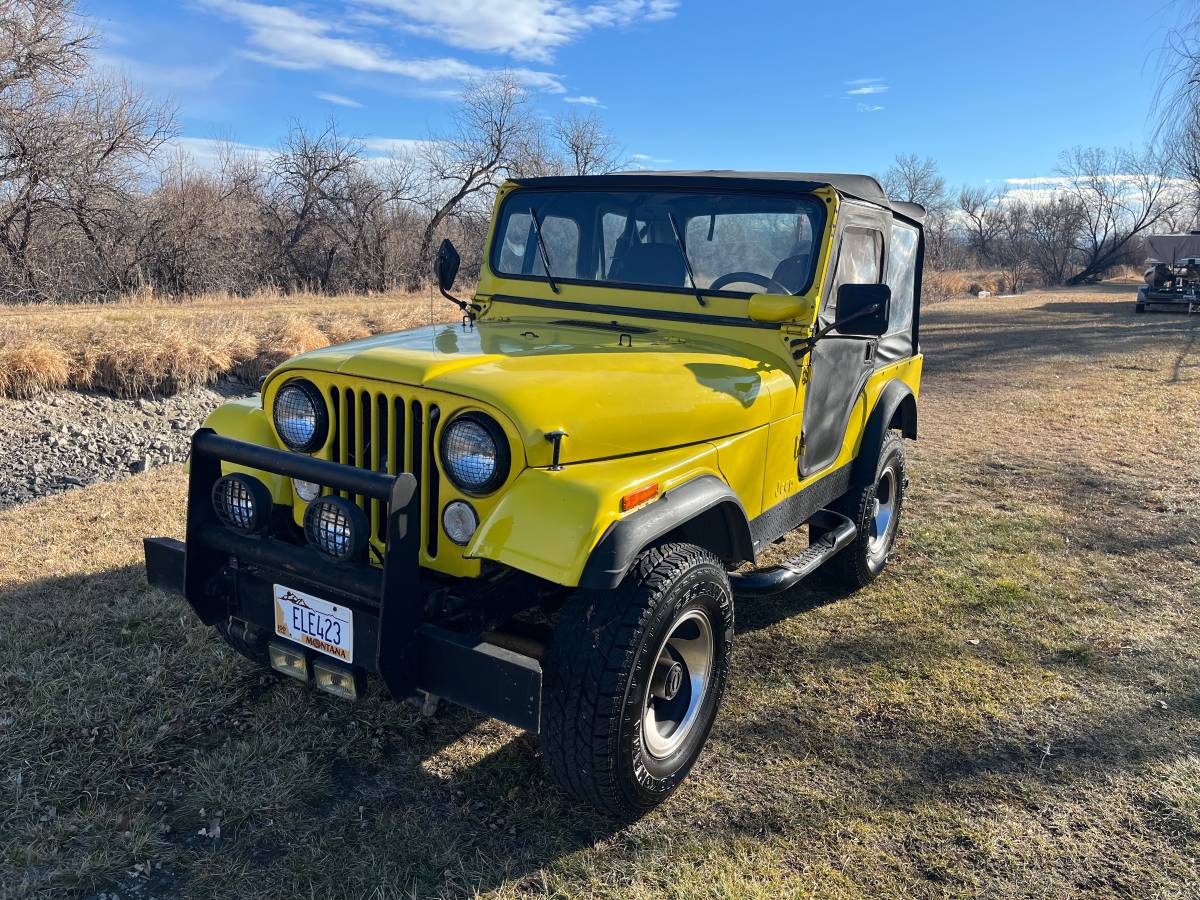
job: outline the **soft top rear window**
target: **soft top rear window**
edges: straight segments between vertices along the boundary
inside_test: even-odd
[[[825,206],[812,195],[776,195],[736,192],[627,191],[518,189],[507,197],[501,207],[490,256],[491,267],[498,275],[546,280],[546,269],[538,243],[534,219],[540,227],[551,274],[556,282],[615,285],[682,291],[692,291],[684,251],[700,291],[740,296],[752,293],[801,294],[812,284]]]

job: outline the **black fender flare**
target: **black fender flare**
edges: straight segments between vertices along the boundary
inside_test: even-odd
[[[916,440],[917,436],[917,407],[916,398],[911,388],[900,379],[889,381],[881,392],[869,417],[851,474],[851,486],[863,486],[875,478],[878,457],[888,430],[898,425],[904,437]]]
[[[623,579],[639,553],[648,546],[670,535],[710,550],[725,561],[733,563],[754,559],[754,545],[747,516],[739,499],[724,481],[713,475],[702,475],[664,493],[662,497],[614,523],[608,528],[590,555],[580,576],[579,587],[584,589],[605,590],[615,588]]]

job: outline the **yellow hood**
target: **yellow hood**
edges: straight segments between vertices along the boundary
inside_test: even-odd
[[[529,466],[550,465],[551,449],[544,434],[558,429],[568,433],[562,444],[562,462],[581,462],[686,445],[746,431],[767,424],[772,418],[772,394],[779,409],[790,409],[796,386],[784,361],[763,362],[763,348],[712,336],[638,326],[610,326],[602,322],[514,318],[479,322],[471,329],[458,325],[441,325],[381,335],[304,354],[288,362],[271,376],[272,380],[291,370],[315,370],[416,386],[469,398],[505,414],[520,433]]]

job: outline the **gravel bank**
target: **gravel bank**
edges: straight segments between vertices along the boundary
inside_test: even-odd
[[[28,401],[0,400],[0,508],[100,481],[116,480],[151,467],[185,460],[192,434],[213,408],[231,398],[251,393],[246,384],[222,381],[209,388],[201,388],[163,399],[124,400],[98,394],[63,392]]]

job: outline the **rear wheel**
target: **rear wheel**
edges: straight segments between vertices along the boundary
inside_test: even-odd
[[[705,549],[686,544],[670,544],[643,551],[620,586],[612,591],[581,591],[564,606],[546,662],[543,710],[542,754],[549,773],[568,794],[617,818],[634,818],[663,801],[678,787],[700,754],[717,713],[728,674],[733,632],[733,604],[729,580],[722,562]]]
[[[857,525],[857,535],[854,541],[834,557],[830,563],[831,572],[846,588],[857,589],[873,581],[884,569],[892,550],[899,527],[906,484],[906,460],[902,439],[894,432],[888,431],[880,451],[875,476],[871,483],[851,490],[834,504],[834,509],[849,517]]]

